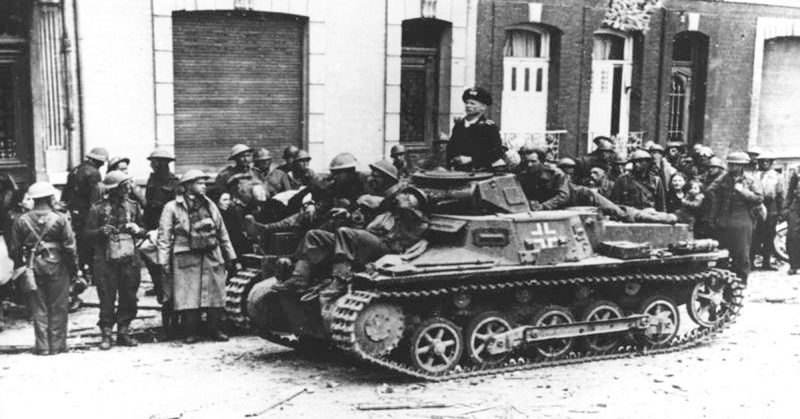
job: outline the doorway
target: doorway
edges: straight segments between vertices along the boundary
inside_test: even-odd
[[[589,122],[589,146],[591,150],[591,140],[598,135],[624,137],[628,135],[630,115],[630,91],[632,80],[632,39],[627,35],[621,33],[605,30],[594,35],[594,40],[592,58],[592,69]]]

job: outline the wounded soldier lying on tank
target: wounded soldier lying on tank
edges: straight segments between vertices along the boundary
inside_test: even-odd
[[[672,224],[680,222],[691,222],[690,220],[686,220],[679,214],[675,214],[657,211],[653,208],[641,209],[623,205],[618,205],[602,195],[597,190],[587,187],[570,184],[570,195],[565,207],[586,206],[590,206],[598,208],[602,214],[609,217],[615,221],[634,223],[649,223]]]

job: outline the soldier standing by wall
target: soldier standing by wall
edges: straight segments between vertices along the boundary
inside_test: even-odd
[[[75,238],[71,227],[66,218],[53,210],[55,189],[48,182],[36,182],[28,189],[28,193],[34,201],[34,208],[18,218],[13,227],[14,244],[12,251],[15,267],[19,268],[29,264],[34,268],[36,289],[30,292],[30,303],[35,333],[35,353],[40,355],[55,354],[67,351],[66,341],[68,310],[68,299],[70,279],[77,271],[77,260]]]
[[[85,237],[92,242],[94,251],[94,272],[100,306],[99,324],[102,337],[99,349],[106,350],[112,347],[111,336],[113,325],[117,323],[117,344],[124,346],[135,346],[139,343],[129,335],[129,326],[137,312],[137,292],[140,284],[141,264],[134,240],[146,236],[146,231],[142,227],[142,212],[138,202],[129,199],[132,181],[132,177],[120,171],[110,171],[105,178],[101,187],[108,192],[108,196],[92,206],[85,230]],[[120,303],[115,307],[118,295]]]
[[[392,163],[395,167],[397,169],[398,177],[403,179],[408,177],[409,173],[408,166],[406,158],[406,151],[405,146],[401,145],[396,145],[391,148],[390,153],[392,159]]]
[[[757,157],[758,170],[755,174],[763,187],[764,203],[766,210],[766,218],[757,222],[755,229],[751,254],[751,263],[754,267],[755,256],[760,253],[762,257],[761,270],[776,270],[771,263],[771,256],[774,252],[774,242],[778,217],[782,213],[784,205],[784,193],[783,180],[780,174],[772,168],[775,156],[769,151],[765,151]]]
[[[225,283],[227,275],[225,265],[235,260],[236,256],[221,215],[215,204],[205,196],[208,175],[198,170],[188,170],[179,181],[185,192],[166,205],[161,217],[157,244],[159,263],[165,271],[173,273],[174,283],[174,310],[182,312],[185,331],[184,343],[191,344],[197,342],[201,310],[207,311],[208,331],[212,340],[225,342],[229,338],[218,328],[224,305]]]
[[[77,166],[69,173],[66,185],[61,197],[70,212],[73,230],[76,234],[79,268],[87,279],[91,279],[92,251],[91,245],[83,236],[85,222],[92,204],[100,198],[97,188],[102,178],[99,169],[108,162],[109,152],[103,148],[93,148],[86,156],[86,160]]]
[[[711,198],[709,217],[709,223],[710,231],[715,232],[722,248],[728,249],[732,260],[732,269],[746,284],[750,271],[750,248],[755,223],[753,209],[763,203],[763,193],[760,181],[745,171],[751,161],[745,152],[733,152],[727,158],[728,172],[713,182],[706,192],[706,196]]]

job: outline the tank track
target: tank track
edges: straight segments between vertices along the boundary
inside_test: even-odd
[[[250,330],[250,322],[245,309],[247,294],[261,274],[261,270],[251,269],[243,269],[238,271],[235,275],[228,279],[226,284],[225,305],[225,313],[228,324],[236,329],[245,330]]]
[[[435,381],[443,381],[519,371],[586,362],[674,352],[696,346],[710,339],[734,323],[742,306],[744,285],[736,275],[729,271],[721,269],[709,269],[701,272],[686,274],[632,274],[580,277],[544,281],[540,280],[523,280],[492,284],[474,284],[419,291],[357,290],[351,291],[338,300],[332,321],[331,332],[334,344],[340,349],[371,365],[414,378]],[[581,284],[605,284],[632,281],[663,282],[696,282],[713,278],[720,279],[731,285],[733,293],[731,309],[712,327],[697,327],[681,335],[675,336],[670,342],[660,345],[630,344],[602,352],[591,352],[574,350],[556,358],[542,359],[522,353],[499,366],[458,367],[442,375],[431,374],[386,357],[375,357],[364,352],[357,343],[354,326],[359,313],[373,301],[384,299],[424,298],[468,291],[488,292],[524,287],[548,287]]]

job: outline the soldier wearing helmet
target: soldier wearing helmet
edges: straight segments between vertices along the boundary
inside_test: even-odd
[[[259,148],[253,155],[253,170],[256,176],[256,179],[263,183],[267,182],[269,173],[271,172],[273,159],[268,149],[264,148]]]
[[[98,185],[102,179],[99,169],[108,162],[109,154],[105,148],[94,148],[87,154],[84,161],[69,172],[64,190],[60,199],[65,203],[67,208],[70,212],[73,230],[76,235],[79,263],[79,268],[88,280],[91,276],[91,246],[83,237],[84,228],[90,207],[95,202],[100,199]]]
[[[406,158],[406,150],[405,146],[401,145],[394,145],[390,151],[390,155],[392,159],[392,163],[397,170],[399,178],[405,178],[409,176],[408,166]]]
[[[613,141],[609,137],[601,136],[593,138],[593,143],[597,146],[594,150],[586,155],[581,157],[576,160],[577,165],[576,172],[581,184],[588,184],[591,168],[596,167],[600,167],[607,173],[611,173],[611,165],[616,155]]]
[[[145,201],[142,220],[145,230],[150,231],[157,230],[162,212],[166,203],[175,199],[178,187],[178,178],[171,170],[170,165],[175,159],[171,151],[164,149],[155,149],[148,157],[152,171],[147,180],[145,187]],[[172,334],[171,321],[171,308],[162,271],[156,262],[143,257],[153,284],[153,289],[146,291],[146,295],[154,294],[162,305],[162,317],[163,325],[168,334]]]
[[[52,355],[67,351],[68,292],[71,278],[76,274],[78,266],[74,233],[66,217],[53,210],[54,202],[55,188],[47,182],[37,182],[30,186],[27,193],[34,201],[33,209],[21,215],[15,222],[13,228],[14,245],[10,250],[16,272],[21,272],[28,266],[33,267],[33,283],[25,282],[33,286],[24,291],[28,294],[35,334],[35,353],[41,355]]]
[[[253,150],[248,146],[244,144],[236,144],[231,149],[228,160],[234,161],[234,165],[229,166],[224,169],[218,174],[214,183],[214,189],[220,191],[225,189],[230,177],[237,174],[244,174],[250,177],[250,179],[255,179],[257,176],[252,168]],[[246,202],[249,201],[248,197],[236,195],[236,197]]]
[[[447,160],[447,146],[449,142],[449,136],[441,132],[439,137],[433,140],[431,155],[426,158],[419,167],[424,170],[434,170],[439,169],[446,170],[448,165]]]
[[[666,211],[666,197],[665,188],[659,176],[653,175],[650,168],[653,163],[652,156],[645,150],[636,150],[630,154],[629,159],[633,165],[632,172],[621,175],[615,182],[611,194],[611,200],[618,204],[639,209],[652,208],[660,212]]]
[[[755,212],[763,202],[763,189],[758,179],[745,171],[751,160],[745,152],[737,151],[728,155],[727,160],[728,169],[726,173],[714,181],[706,191],[706,196],[710,198],[710,207],[708,215],[709,230],[714,232],[722,247],[728,249],[732,262],[731,269],[746,283],[751,269],[750,260],[750,249],[755,221]]]
[[[337,154],[331,161],[329,167],[330,175],[327,181],[328,197],[333,201],[330,205],[334,207],[346,208],[351,209],[355,207],[356,201],[359,197],[367,192],[368,179],[363,174],[357,171],[357,167],[358,163],[355,157],[350,153],[344,153]]]
[[[173,308],[182,314],[185,335],[184,343],[193,344],[199,340],[199,324],[202,310],[207,312],[207,331],[211,339],[217,341],[225,341],[229,339],[219,328],[224,305],[226,270],[233,271],[241,267],[236,262],[236,255],[222,217],[217,207],[205,194],[208,175],[199,170],[189,170],[181,177],[180,182],[183,192],[165,206],[160,221],[157,243],[158,261],[164,271],[172,274],[173,282],[171,289]]]
[[[653,142],[649,147],[647,151],[650,153],[653,158],[653,163],[651,166],[651,173],[661,178],[662,184],[666,187],[669,183],[672,177],[677,171],[665,157],[665,151],[664,147],[657,143]]]
[[[501,139],[498,126],[492,121],[486,118],[485,114],[488,106],[492,105],[492,98],[489,92],[479,87],[474,87],[465,90],[461,98],[465,104],[465,118],[456,119],[447,148],[447,161],[450,166],[459,170],[482,170],[491,171],[492,163],[503,157],[505,152]]]
[[[101,330],[101,338],[100,349],[107,350],[112,346],[111,336],[113,325],[117,325],[117,344],[124,346],[137,346],[136,340],[130,336],[129,327],[137,312],[137,293],[140,282],[141,262],[135,244],[137,240],[146,236],[146,231],[143,227],[141,208],[136,201],[129,199],[132,182],[132,177],[121,171],[110,171],[99,186],[107,195],[91,207],[84,233],[86,238],[92,243],[94,280],[100,303],[99,325]]]
[[[293,145],[289,145],[283,149],[282,157],[285,163],[275,168],[286,173],[290,172],[293,168],[293,164],[298,154],[301,150],[297,146]]]
[[[686,144],[682,141],[675,140],[671,140],[666,142],[666,158],[674,168],[680,169],[682,157],[686,155]]]
[[[775,156],[771,151],[765,150],[756,158],[758,170],[754,174],[760,182],[763,188],[764,203],[766,215],[764,219],[757,220],[751,248],[751,264],[755,270],[755,256],[759,254],[762,256],[761,270],[777,270],[771,263],[771,256],[774,252],[774,243],[777,221],[784,208],[784,190],[782,177],[773,167]]]

